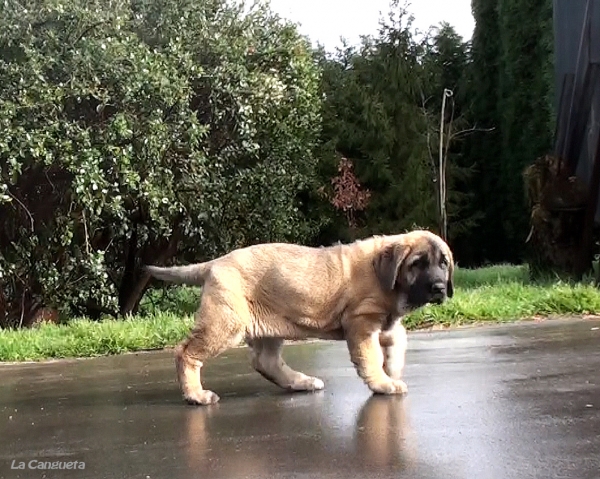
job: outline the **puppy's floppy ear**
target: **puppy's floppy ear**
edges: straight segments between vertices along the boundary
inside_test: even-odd
[[[450,261],[448,272],[448,277],[447,286],[446,290],[448,298],[452,298],[454,293],[454,263],[452,259]]]
[[[378,279],[384,289],[392,291],[395,287],[399,271],[403,261],[405,260],[408,254],[409,250],[407,246],[399,244],[394,244],[383,249],[373,260],[373,266]]]

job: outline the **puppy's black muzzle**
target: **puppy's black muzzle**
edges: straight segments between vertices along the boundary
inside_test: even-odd
[[[428,278],[424,278],[412,285],[409,291],[408,297],[408,301],[412,308],[417,308],[430,303],[435,304],[442,304],[447,298],[447,289],[444,281],[436,279],[432,281]]]
[[[446,300],[447,296],[446,285],[442,282],[436,282],[431,285],[430,292],[431,302],[435,304],[442,304]]]

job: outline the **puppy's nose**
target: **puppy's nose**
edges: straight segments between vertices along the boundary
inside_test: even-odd
[[[431,286],[431,293],[436,296],[444,295],[445,291],[445,287],[444,283],[433,283]]]

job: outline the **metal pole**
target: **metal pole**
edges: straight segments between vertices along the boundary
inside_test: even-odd
[[[447,224],[446,201],[446,173],[444,153],[444,131],[445,115],[446,99],[453,96],[453,91],[448,89],[444,89],[442,103],[440,126],[439,158],[439,169],[438,173],[439,177],[439,194],[440,214],[439,223],[440,235],[445,242],[447,239]]]

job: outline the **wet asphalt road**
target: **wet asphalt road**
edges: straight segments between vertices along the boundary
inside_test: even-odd
[[[165,352],[52,363],[0,366],[0,478],[261,478],[310,478],[513,479],[539,478],[600,479],[600,320],[553,321],[409,335],[406,379],[410,391],[405,398],[372,396],[355,374],[343,343],[312,343],[286,347],[284,354],[291,365],[325,380],[326,390],[312,394],[283,392],[250,369],[247,349],[231,350],[205,367],[205,383],[222,397],[217,406],[193,407],[183,404],[177,387],[171,353]],[[30,461],[84,461],[85,470],[20,470],[11,468]]]

